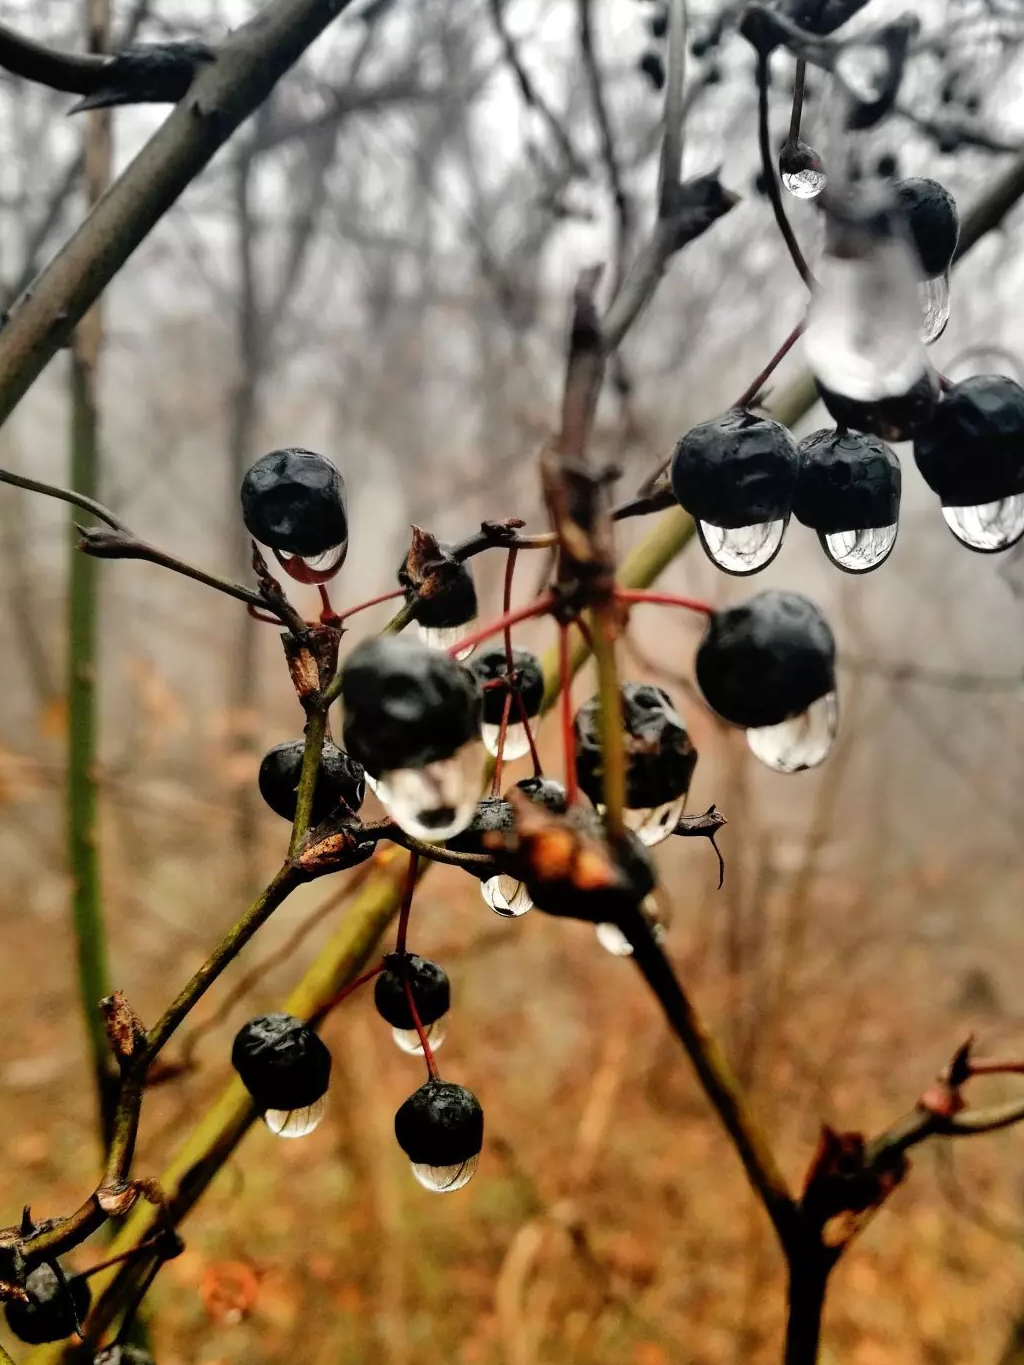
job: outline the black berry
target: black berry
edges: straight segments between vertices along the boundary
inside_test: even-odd
[[[948,190],[936,181],[924,178],[912,178],[901,181],[896,188],[924,274],[930,279],[943,274],[950,266],[959,238],[959,216],[955,200]]]
[[[362,766],[329,740],[323,744],[315,789],[311,822],[315,826],[325,819],[342,803],[355,813],[362,804],[365,793],[365,775]],[[265,756],[260,765],[258,781],[260,793],[266,803],[276,814],[290,821],[295,817],[298,785],[301,774],[304,746],[302,739],[276,745]]]
[[[372,774],[423,766],[452,756],[465,744],[479,735],[482,698],[476,681],[465,668],[444,653],[417,642],[384,636],[361,643],[343,666],[341,694],[345,712],[344,735],[346,750]]]
[[[482,1149],[484,1116],[478,1100],[469,1090],[458,1084],[430,1079],[403,1103],[395,1116],[395,1134],[400,1147],[414,1164],[441,1168],[459,1165],[477,1157]]]
[[[50,1265],[41,1265],[29,1273],[24,1285],[28,1298],[27,1302],[11,1301],[5,1305],[5,1316],[9,1327],[18,1339],[28,1344],[37,1345],[62,1340],[72,1335],[89,1312],[91,1294],[87,1281],[82,1277],[68,1276],[64,1283]]]
[[[934,370],[929,367],[909,390],[903,395],[871,401],[855,400],[833,392],[817,381],[818,393],[825,407],[838,425],[873,434],[888,442],[897,442],[910,439],[930,423],[935,412],[940,392],[938,378]]]
[[[237,1033],[232,1050],[232,1064],[257,1105],[264,1110],[293,1111],[313,1105],[327,1093],[331,1070],[331,1054],[324,1043],[309,1025],[287,1014],[269,1014],[252,1019]]]
[[[943,396],[930,425],[915,436],[914,458],[925,480],[946,506],[976,506],[1024,493],[1024,389],[1012,379],[995,375],[978,375],[953,386]]]
[[[487,724],[500,725],[508,692],[504,687],[486,687],[487,683],[507,677],[507,658],[504,646],[498,645],[476,655],[469,668],[482,690],[482,719]],[[526,715],[531,718],[539,713],[544,693],[544,679],[540,661],[527,649],[513,648],[513,667]],[[520,720],[519,706],[513,701],[508,720],[513,724]]]
[[[627,683],[620,688],[626,743],[626,806],[636,810],[653,808],[674,800],[688,791],[698,755],[683,723],[666,692],[651,684]],[[595,697],[581,707],[575,718],[576,768],[580,787],[595,804],[603,801],[603,770],[599,699]]]
[[[869,434],[828,429],[812,433],[801,442],[802,463],[794,503],[794,513],[804,525],[823,533],[891,526],[898,520],[901,488],[901,469],[896,455],[883,441]]]
[[[386,1022],[399,1029],[410,1030],[415,1027],[405,988],[406,978],[409,983],[421,1024],[426,1027],[443,1017],[450,1009],[450,985],[448,976],[440,965],[415,954],[400,955],[395,953],[389,958],[387,968],[376,978],[374,998],[377,1011]]]
[[[341,474],[330,460],[312,451],[293,448],[271,452],[255,462],[244,478],[240,492],[244,524],[255,539],[275,550],[307,558],[321,555],[347,542],[348,532],[345,486]]]
[[[697,519],[721,527],[738,528],[777,520],[789,516],[801,458],[796,443],[787,429],[779,423],[741,409],[733,409],[692,429],[677,444],[671,462],[671,483],[676,500]]]
[[[835,689],[835,645],[831,629],[818,608],[807,597],[791,592],[767,591],[738,606],[714,613],[696,655],[696,679],[708,703],[724,719],[745,728],[774,726],[801,713],[819,698]]]

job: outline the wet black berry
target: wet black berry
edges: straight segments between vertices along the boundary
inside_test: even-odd
[[[830,627],[816,605],[800,594],[769,590],[738,606],[714,613],[696,656],[696,679],[708,703],[722,718],[745,728],[771,727],[800,714],[819,698],[834,690],[835,643]]]
[[[255,539],[276,550],[306,558],[318,556],[347,543],[348,531],[345,485],[340,473],[331,461],[319,454],[301,449],[284,449],[272,452],[256,461],[244,478],[241,490],[242,513],[246,527]]]
[[[415,954],[407,954],[404,959],[397,953],[388,960],[388,967],[376,978],[374,998],[377,1011],[386,1022],[399,1029],[412,1030],[415,1025],[405,989],[405,981],[407,976],[422,1026],[426,1027],[443,1017],[450,1009],[450,985],[448,976],[440,965]]]
[[[323,745],[315,789],[311,822],[315,826],[328,817],[341,801],[354,813],[362,804],[365,793],[364,768],[328,739]],[[275,745],[261,761],[258,780],[260,793],[266,803],[276,814],[290,821],[294,819],[297,801],[297,788],[301,774],[304,746],[302,739]]]
[[[448,629],[464,625],[476,617],[478,608],[474,582],[469,566],[454,557],[451,546],[418,527],[414,527],[411,546],[398,572],[398,582],[405,591],[407,604],[415,602],[415,619],[423,627],[438,630]]]
[[[923,477],[945,506],[967,507],[995,502],[1024,492],[1024,389],[1012,379],[995,375],[978,375],[960,382],[944,394],[931,424],[915,436],[914,458]]]
[[[676,500],[697,519],[720,527],[737,528],[774,521],[789,516],[799,469],[799,450],[789,431],[779,423],[741,409],[733,409],[692,429],[677,444],[671,462],[671,483]]]
[[[62,1340],[75,1333],[89,1311],[92,1295],[84,1277],[66,1276],[66,1286],[50,1265],[41,1265],[29,1273],[25,1283],[28,1302],[10,1301],[5,1306],[5,1316],[9,1327],[18,1339],[28,1344],[37,1345]]]
[[[683,722],[667,694],[659,687],[641,683],[626,683],[621,688],[627,766],[626,785],[626,806],[635,810],[658,807],[683,795],[688,791],[698,756]],[[603,768],[599,700],[596,696],[581,707],[575,719],[576,768],[580,787],[595,804],[603,801]]]
[[[900,181],[896,188],[924,273],[929,279],[944,274],[950,265],[959,240],[959,216],[954,198],[943,186],[934,180],[923,178],[913,178]]]
[[[413,1164],[441,1168],[455,1166],[477,1157],[482,1148],[484,1116],[478,1100],[469,1090],[458,1084],[430,1079],[403,1103],[395,1116],[395,1134],[399,1144]]]
[[[443,652],[413,641],[385,635],[360,644],[343,666],[341,694],[345,712],[344,735],[346,750],[374,776],[394,770],[419,767],[450,757],[480,733],[481,696],[477,683],[467,670]]]
[[[644,53],[639,61],[639,69],[648,80],[654,90],[659,91],[664,87],[666,77],[664,63],[660,53],[652,50]]]
[[[507,660],[504,645],[489,648],[476,655],[468,667],[482,689],[482,719],[487,724],[500,725],[508,692],[504,687],[485,687],[487,683],[507,677]],[[513,648],[513,667],[526,715],[531,718],[539,713],[544,692],[544,679],[540,662],[534,654],[525,649]],[[509,721],[514,724],[520,720],[520,709],[514,701],[509,713]]]
[[[929,367],[907,393],[899,396],[871,401],[855,400],[833,392],[818,381],[817,388],[822,402],[837,424],[876,435],[889,442],[897,442],[910,439],[932,420],[939,398],[939,382],[935,371]]]
[[[804,525],[823,533],[891,526],[898,520],[901,488],[901,468],[895,453],[878,438],[864,433],[826,429],[811,434],[801,442],[802,463],[794,503],[794,513]]]
[[[313,1105],[327,1093],[331,1070],[331,1054],[324,1043],[309,1025],[287,1014],[269,1014],[252,1019],[237,1033],[232,1050],[232,1064],[255,1102],[263,1110],[293,1111]]]

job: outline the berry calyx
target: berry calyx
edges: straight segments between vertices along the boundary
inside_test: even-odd
[[[419,527],[413,526],[410,548],[398,572],[398,582],[404,591],[407,604],[415,606],[415,617],[424,641],[438,648],[448,648],[477,616],[478,606],[474,582],[469,566],[456,559],[450,546]]]
[[[64,1282],[50,1265],[43,1264],[31,1271],[24,1282],[28,1301],[10,1301],[5,1306],[5,1316],[9,1327],[16,1337],[27,1344],[38,1345],[62,1340],[74,1334],[88,1313],[91,1302],[91,1291],[85,1278],[69,1275]]]
[[[340,803],[354,813],[361,807],[365,794],[365,774],[362,766],[329,740],[323,744],[315,787],[311,823],[316,826],[334,812]],[[275,745],[264,757],[260,766],[258,781],[261,797],[274,813],[289,821],[294,820],[304,752],[304,740],[294,740]]]
[[[476,655],[469,669],[482,689],[482,717],[485,724],[497,725],[501,722],[508,691],[507,687],[487,687],[488,683],[508,678],[507,658],[504,646],[493,646]],[[512,652],[515,684],[521,698],[526,715],[531,718],[539,713],[544,693],[544,679],[540,661],[531,651],[515,647]],[[519,708],[514,702],[510,712],[510,720],[514,722],[519,719]]]

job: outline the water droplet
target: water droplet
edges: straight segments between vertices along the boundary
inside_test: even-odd
[[[434,1166],[423,1163],[411,1163],[412,1171],[416,1179],[423,1187],[432,1192],[452,1192],[462,1188],[471,1180],[477,1169],[479,1161],[478,1153],[462,1162],[447,1166]]]
[[[446,651],[472,632],[476,619],[455,626],[445,627],[430,627],[418,623],[417,630],[423,643],[433,648]],[[455,657],[461,661],[467,659],[475,651],[475,644],[463,650],[459,651]]]
[[[814,701],[804,712],[777,725],[750,729],[745,732],[749,748],[760,761],[777,772],[792,773],[815,767],[822,763],[830,752],[838,727],[838,702],[835,692],[830,692]]]
[[[412,1055],[423,1055],[423,1050],[419,1035],[415,1029],[405,1029],[392,1027],[392,1036],[396,1045],[402,1052]],[[423,1032],[432,1051],[439,1049],[447,1036],[447,1027],[448,1015],[443,1016],[424,1027]]]
[[[704,521],[697,522],[701,540],[709,557],[724,571],[737,575],[751,574],[767,566],[780,550],[789,517],[740,528],[723,528]]]
[[[377,778],[367,771],[364,770],[364,779],[367,789],[376,794],[378,790],[379,783]]]
[[[262,1116],[269,1130],[277,1136],[286,1139],[296,1139],[307,1135],[315,1130],[323,1119],[326,1109],[327,1098],[326,1094],[309,1106],[289,1110],[267,1109]]]
[[[949,270],[943,274],[920,282],[919,287],[920,300],[923,313],[921,332],[922,339],[926,345],[932,345],[943,333],[950,317],[950,295]]]
[[[921,338],[922,313],[918,290],[919,271],[908,243],[900,237],[875,237],[864,255],[824,255],[809,310],[804,340],[805,356],[816,378],[828,389],[850,400],[870,402],[906,394],[928,368]]]
[[[481,890],[484,901],[492,911],[505,918],[521,917],[533,907],[532,898],[524,883],[504,874],[499,874],[482,883]]]
[[[526,728],[521,722],[510,723],[506,727],[505,741],[503,753],[504,760],[514,760],[522,757],[530,751]],[[501,727],[484,722],[481,729],[481,735],[484,746],[490,754],[497,757],[500,732]]]
[[[452,837],[466,828],[476,811],[480,780],[479,758],[475,741],[471,741],[447,759],[435,761],[423,767],[395,770],[378,775],[377,795],[400,827],[413,837],[438,843]]]
[[[897,539],[898,523],[890,526],[819,534],[819,539],[828,558],[839,568],[851,573],[862,573],[870,571],[883,563],[890,553]]]
[[[627,809],[624,813],[625,824],[633,830],[642,843],[649,847],[656,846],[671,835],[683,813],[686,797],[686,793],[672,800],[654,808],[640,809]]]
[[[821,193],[827,183],[827,176],[825,171],[808,167],[797,171],[784,171],[781,177],[783,185],[794,197],[804,200],[812,199]]]
[[[619,928],[613,923],[600,923],[595,926],[596,937],[599,943],[607,952],[614,956],[621,957],[627,957],[633,955],[633,946]]]
[[[979,552],[998,552],[1009,548],[1024,536],[1024,494],[1017,495],[975,506],[942,506],[942,512],[947,524],[956,538],[969,548]]]
[[[325,583],[336,574],[346,559],[348,548],[348,540],[315,556],[289,555],[283,552],[275,550],[275,556],[286,573],[295,580],[305,584]]]

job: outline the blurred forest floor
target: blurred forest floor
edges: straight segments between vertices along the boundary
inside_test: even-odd
[[[674,1042],[667,1034],[628,962],[603,953],[589,928],[534,914],[507,924],[488,913],[470,879],[433,868],[416,901],[411,946],[446,963],[456,994],[441,1072],[471,1086],[484,1103],[488,1133],[479,1173],[467,1191],[441,1199],[417,1187],[392,1136],[393,1111],[419,1081],[419,1063],[397,1052],[366,991],[342,1005],[324,1029],[336,1062],[328,1117],[315,1135],[284,1143],[257,1126],[186,1225],[187,1251],[164,1271],[151,1300],[160,1365],[251,1365],[256,1362],[365,1365],[721,1365],[778,1360],[783,1283],[772,1237]],[[666,897],[676,907],[667,943],[705,1012],[718,1024],[797,1185],[812,1154],[819,1121],[873,1133],[908,1107],[972,1029],[989,1056],[1024,1047],[1024,1017],[1017,1014],[1024,925],[1004,899],[1020,904],[1019,872],[999,882],[978,865],[969,902],[941,858],[881,881],[865,856],[844,871],[812,849],[797,860],[769,844],[745,858],[742,828],[732,821],[721,837],[729,872],[719,894],[714,856],[703,842],[677,841],[663,857]],[[834,1281],[822,1361],[854,1365],[999,1365],[1012,1320],[1024,1310],[1024,1194],[1019,1135],[1013,1133],[918,1149],[909,1179],[852,1249]],[[3,906],[5,1161],[0,1169],[1,1216],[13,1222],[28,1198],[37,1217],[69,1210],[92,1184],[95,1155],[90,1098],[84,1084],[61,878],[46,878],[50,893]],[[133,854],[117,821],[105,836],[115,979],[149,1020],[237,910],[218,890],[218,822],[199,818],[186,843],[146,836],[146,904],[119,892],[115,867]],[[150,1091],[136,1170],[154,1175],[228,1077],[230,1037],[245,1017],[276,1006],[341,909],[319,912],[338,892],[328,880],[291,899],[186,1026],[167,1058],[180,1059],[192,1026],[210,1025],[234,984],[259,962],[270,969],[221,1023],[196,1039],[195,1070]],[[53,795],[16,776],[10,759],[0,771],[6,814]],[[743,790],[700,784],[733,817]],[[321,916],[298,951],[281,952],[306,917]],[[283,827],[267,818],[266,856],[274,858]],[[695,726],[699,747],[709,747],[712,721]],[[80,1267],[101,1255],[100,1245],[71,1258]]]

